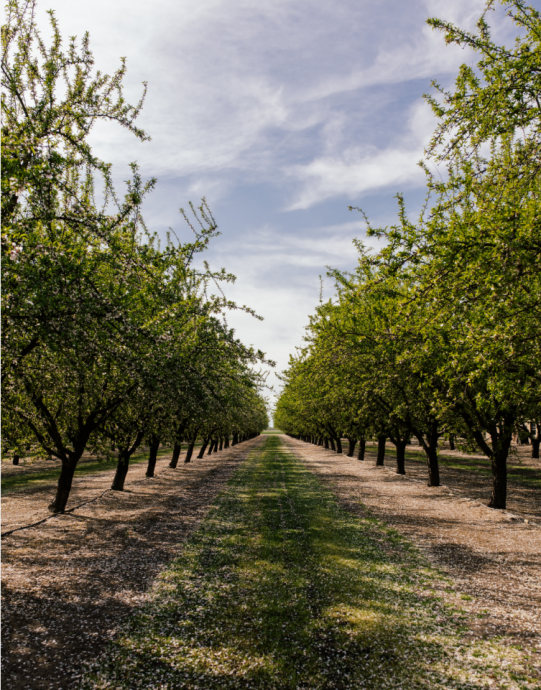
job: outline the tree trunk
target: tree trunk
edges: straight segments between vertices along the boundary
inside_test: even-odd
[[[396,451],[396,455],[397,467],[396,471],[398,474],[405,475],[405,459],[406,441],[399,440],[395,443]]]
[[[383,466],[385,457],[386,439],[387,439],[386,435],[378,435],[378,450],[377,455],[376,466]]]
[[[175,469],[177,466],[179,458],[181,451],[181,442],[177,441],[176,441],[174,445],[174,447],[172,457],[169,466],[170,468]]]
[[[110,489],[117,491],[123,491],[124,487],[125,480],[128,472],[129,467],[130,453],[125,451],[120,451],[119,453],[116,471],[114,479]]]
[[[205,451],[210,440],[210,439],[206,438],[208,439],[204,439],[203,443],[201,447],[197,456],[198,459],[202,459],[204,455]]]
[[[14,453],[13,456],[13,465],[19,465],[19,455],[16,453]]]
[[[191,460],[194,448],[196,442],[196,438],[193,438],[188,447],[184,461],[184,463],[189,463]]]
[[[326,437],[325,436],[324,443],[324,447],[325,449],[329,449],[329,439]]]
[[[229,437],[228,435],[225,439],[224,445],[224,449],[228,449],[230,446],[230,442]]]
[[[347,455],[347,457],[353,457],[357,440],[355,439],[348,439],[349,447]]]
[[[56,495],[54,501],[48,506],[48,510],[53,513],[64,513],[71,489],[74,474],[78,458],[74,461],[62,461],[62,466],[60,476],[58,482]]]
[[[223,437],[221,437],[219,443],[219,451],[222,451],[224,446],[224,441]]]
[[[341,441],[340,437],[337,436],[335,439],[336,447],[336,452],[340,454],[343,452],[342,447]]]
[[[152,436],[149,451],[149,455],[147,468],[145,477],[149,478],[154,477],[155,469],[160,442],[159,438],[155,436]]]
[[[331,436],[329,439],[329,441],[331,448],[332,451],[336,451],[335,442],[334,444],[334,440]]]
[[[493,480],[493,487],[491,499],[488,505],[493,508],[500,509],[506,509],[507,479],[507,460],[512,437],[512,434],[508,434],[507,437],[500,437],[496,442],[493,438],[493,454],[491,459]]]
[[[428,486],[436,487],[440,486],[440,478],[437,445],[431,443],[425,447],[425,451],[427,458],[428,473],[429,477],[428,482]]]
[[[358,460],[363,461],[364,461],[365,457],[366,441],[364,437],[364,436],[359,440]]]
[[[539,438],[532,438],[532,446],[531,457],[535,459],[539,459],[539,455],[541,439]]]
[[[449,438],[449,446],[450,450],[455,450],[454,435],[450,435]]]

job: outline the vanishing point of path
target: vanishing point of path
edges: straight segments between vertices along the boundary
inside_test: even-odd
[[[243,444],[235,457],[217,454],[213,476],[199,465],[200,481],[206,500],[196,499],[199,489],[190,467],[160,502],[150,483],[145,486],[153,498],[133,496],[132,512],[149,501],[150,522],[141,511],[136,522],[125,529],[126,549],[96,541],[101,528],[123,517],[109,505],[92,504],[93,554],[80,538],[67,555],[71,579],[86,588],[68,593],[69,579],[34,590],[33,605],[41,612],[33,623],[45,646],[56,649],[57,681],[50,663],[46,677],[39,681],[38,649],[26,659],[28,674],[15,683],[3,676],[7,688],[156,689],[248,688],[298,690],[365,688],[424,689],[541,688],[541,678],[532,649],[509,643],[496,631],[470,636],[472,612],[461,608],[454,581],[436,569],[415,544],[359,503],[363,497],[357,481],[350,482],[357,492],[347,491],[344,471],[330,475],[330,452],[313,458],[303,445],[271,435]],[[111,640],[104,631],[95,630],[94,661],[81,678],[62,676],[62,669],[78,664],[64,649],[69,641],[61,637],[63,619],[54,640],[48,632],[62,605],[70,610],[75,625],[88,618],[91,630],[93,613],[120,601],[118,612],[110,611]],[[62,569],[63,551],[48,547],[53,538],[61,539],[64,518],[13,536],[7,553],[23,572],[26,547],[28,563]],[[159,575],[145,597],[126,567],[135,552],[139,570]],[[181,508],[186,492],[191,491],[200,518],[187,528],[189,507]],[[94,567],[108,584],[90,595]],[[377,507],[373,485],[368,492],[372,505]],[[83,578],[75,566],[85,569],[85,557],[89,559]],[[108,579],[108,571],[116,571],[116,580]],[[154,544],[161,555],[154,559]]]

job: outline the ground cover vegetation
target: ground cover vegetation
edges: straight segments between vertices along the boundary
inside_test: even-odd
[[[513,437],[532,443],[532,457],[539,457],[541,406],[541,324],[534,314],[541,295],[540,132],[541,16],[521,0],[501,3],[519,35],[510,49],[492,41],[488,19],[498,3],[489,0],[475,32],[467,32],[448,22],[430,18],[428,24],[445,35],[445,42],[473,50],[479,56],[476,66],[463,65],[450,92],[433,83],[435,93],[425,96],[437,119],[437,126],[422,164],[427,176],[427,201],[418,219],[409,219],[404,199],[398,194],[399,213],[396,225],[375,229],[366,217],[368,236],[379,238],[384,248],[370,252],[359,240],[359,265],[353,273],[330,270],[336,285],[336,298],[318,307],[308,326],[304,345],[291,359],[276,408],[275,423],[288,434],[342,451],[342,438],[348,438],[350,456],[359,442],[358,458],[363,460],[365,439],[376,438],[381,442],[378,463],[382,465],[386,438],[396,446],[397,473],[405,473],[405,448],[414,437],[426,453],[430,486],[439,486],[438,445],[443,437],[465,450],[479,450],[489,459],[494,483],[489,505],[503,510],[506,506],[508,460]]]
[[[198,529],[186,544],[182,555],[163,571],[146,603],[119,633],[108,651],[89,668],[81,685],[85,690],[104,688],[274,688],[315,690],[319,688],[475,688],[497,682],[508,688],[525,688],[536,682],[520,650],[501,647],[497,639],[464,640],[465,620],[463,613],[444,601],[440,593],[451,585],[426,562],[411,543],[367,513],[362,518],[342,510],[333,495],[277,436],[269,436],[249,454]]]
[[[35,23],[35,1],[9,0],[2,35],[2,244],[3,451],[19,456],[39,452],[62,461],[57,492],[49,510],[62,513],[66,507],[75,470],[84,452],[103,458],[117,457],[117,468],[112,488],[122,491],[130,460],[143,443],[150,447],[147,475],[152,477],[159,447],[165,444],[173,446],[172,468],[178,462],[181,441],[190,443],[185,461],[190,461],[196,440],[203,438],[202,452],[213,452],[257,434],[268,426],[261,367],[269,363],[262,352],[243,345],[226,323],[227,310],[241,309],[257,317],[252,310],[226,299],[222,286],[235,279],[223,269],[215,272],[199,256],[219,232],[205,199],[188,214],[180,210],[194,234],[191,242],[182,242],[172,230],[163,242],[145,226],[141,205],[157,181],[144,181],[135,163],[123,194],[114,187],[111,166],[94,155],[88,137],[96,123],[105,121],[128,130],[143,143],[149,136],[135,124],[146,95],[134,106],[126,102],[123,92],[125,61],[112,76],[96,71],[88,37],[63,43],[54,14],[50,13],[51,39],[44,40]]]

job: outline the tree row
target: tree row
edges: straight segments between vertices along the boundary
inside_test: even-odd
[[[84,452],[106,459],[116,455],[117,467],[112,489],[122,490],[132,455],[143,442],[150,446],[149,476],[161,443],[174,447],[172,467],[177,463],[182,440],[190,443],[189,456],[198,437],[213,450],[258,434],[268,425],[260,367],[268,363],[263,353],[241,343],[225,319],[229,310],[244,309],[224,297],[222,285],[235,279],[224,271],[212,271],[200,257],[218,230],[206,202],[184,214],[191,241],[181,241],[172,230],[162,242],[146,228],[141,210],[156,180],[143,181],[135,163],[122,196],[114,186],[111,166],[95,156],[88,139],[96,123],[106,122],[125,129],[144,142],[148,137],[135,123],[145,95],[135,107],[127,103],[123,94],[124,62],[112,77],[96,71],[87,35],[78,47],[74,38],[65,46],[51,12],[52,39],[46,44],[35,25],[35,3],[11,0],[2,36],[3,143],[2,152],[2,243],[3,449],[23,456],[35,451],[62,461],[57,494],[49,509],[60,513],[66,508],[74,473]]]
[[[306,331],[305,346],[292,357],[276,409],[275,424],[288,433],[305,438],[330,439],[339,448],[341,436],[352,439],[389,438],[396,447],[398,473],[405,472],[405,447],[415,437],[426,454],[429,486],[439,485],[438,440],[445,436],[464,450],[481,452],[490,460],[493,478],[491,507],[506,508],[507,468],[514,434],[531,439],[534,458],[539,456],[541,409],[541,321],[537,316],[541,295],[541,240],[540,173],[541,20],[538,11],[517,0],[504,5],[517,37],[511,49],[493,42],[487,17],[494,4],[490,1],[474,32],[466,32],[450,23],[431,18],[429,25],[444,32],[446,42],[473,50],[480,58],[475,66],[463,65],[450,92],[435,85],[435,95],[427,97],[438,123],[422,164],[427,176],[427,198],[418,218],[411,220],[404,198],[398,195],[399,219],[391,227],[373,228],[367,218],[367,235],[379,241],[373,249],[358,241],[359,261],[354,272],[330,271],[336,286],[336,298],[319,306]]]

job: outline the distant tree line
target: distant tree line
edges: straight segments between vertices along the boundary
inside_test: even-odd
[[[541,140],[541,19],[538,11],[518,0],[503,3],[519,35],[511,49],[493,42],[487,18],[495,3],[490,1],[473,34],[439,19],[429,19],[429,25],[444,33],[446,42],[474,50],[480,58],[475,67],[462,65],[452,91],[447,92],[433,82],[437,94],[426,97],[439,121],[423,162],[427,180],[427,200],[419,219],[411,220],[400,194],[398,221],[392,227],[373,228],[367,219],[368,235],[382,241],[380,251],[369,251],[358,241],[359,261],[355,272],[330,271],[336,283],[336,299],[319,305],[306,332],[305,345],[290,361],[276,409],[275,425],[290,434],[341,450],[341,436],[350,439],[350,451],[359,440],[359,459],[363,459],[366,438],[380,438],[380,454],[387,438],[396,446],[397,472],[405,473],[405,446],[414,436],[426,453],[430,486],[439,486],[438,441],[442,436],[468,450],[481,452],[491,461],[493,485],[490,507],[506,508],[508,458],[514,433],[531,441],[533,457],[539,457],[541,414],[541,210],[540,200]],[[441,167],[431,173],[433,162]]]
[[[143,200],[155,185],[155,180],[143,181],[135,163],[123,195],[114,188],[111,165],[96,157],[88,141],[94,124],[106,120],[127,130],[143,142],[150,137],[135,124],[145,97],[134,107],[123,96],[124,62],[111,77],[95,70],[87,34],[79,47],[74,39],[64,46],[54,15],[50,13],[52,40],[44,42],[35,23],[35,1],[10,0],[2,33],[2,340],[3,450],[22,455],[37,451],[62,461],[57,493],[49,510],[65,511],[76,466],[84,452],[117,457],[117,469],[112,488],[122,491],[131,456],[143,442],[151,448],[147,476],[152,476],[160,443],[173,446],[172,468],[177,464],[182,440],[189,444],[186,461],[190,460],[196,439],[202,439],[201,455],[259,434],[268,424],[260,365],[268,364],[263,353],[241,343],[224,318],[228,310],[243,309],[225,297],[220,285],[235,280],[232,275],[195,262],[218,232],[206,200],[183,216],[193,231],[193,241],[183,244],[171,230],[163,244],[146,228],[141,211]]]

